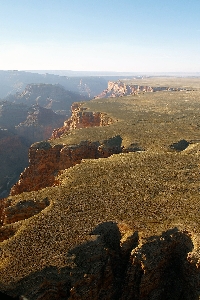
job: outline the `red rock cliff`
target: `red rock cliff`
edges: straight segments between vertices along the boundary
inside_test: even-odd
[[[57,145],[52,147],[49,142],[42,142],[36,143],[31,146],[29,150],[29,167],[24,170],[20,177],[19,181],[12,187],[11,191],[11,195],[16,195],[26,191],[38,190],[47,186],[51,186],[56,183],[55,181],[55,177],[58,173],[59,170],[65,169],[80,163],[82,159],[91,158],[96,158],[107,157],[111,155],[116,153],[120,153],[122,149],[121,144],[122,140],[120,136],[116,136],[107,140],[103,141],[103,143],[95,142],[83,141],[77,145]]]
[[[75,129],[91,127],[98,126],[104,126],[112,124],[113,122],[112,118],[105,114],[100,112],[92,112],[88,111],[78,103],[74,103],[71,107],[72,114],[70,118],[66,121],[64,122],[64,126],[53,131],[52,136],[53,139],[58,138],[64,133],[70,130]]]
[[[94,98],[99,98],[118,97],[130,95],[135,95],[139,93],[149,92],[164,91],[179,91],[183,89],[181,88],[175,88],[163,86],[159,86],[153,87],[146,85],[131,84],[127,84],[124,82],[119,80],[116,82],[109,81],[108,84],[108,88],[106,89],[97,96]]]
[[[115,153],[121,153],[121,144],[122,140],[120,136],[116,136],[109,139],[101,144],[97,141],[97,142],[82,141],[79,145],[56,145],[52,147],[49,142],[40,142],[32,145],[29,150],[29,165],[21,175],[19,181],[11,188],[11,195],[19,194],[25,191],[38,190],[47,186],[52,186],[55,182],[55,177],[58,173],[59,170],[63,170],[81,162],[82,159],[89,158],[94,158],[107,157]],[[111,124],[113,120],[105,114],[93,112],[88,112],[78,104],[75,103],[72,107],[72,115],[70,119],[65,122],[63,127],[58,129],[53,132],[52,138],[60,137],[63,133],[73,129],[90,127],[95,126],[103,126]]]

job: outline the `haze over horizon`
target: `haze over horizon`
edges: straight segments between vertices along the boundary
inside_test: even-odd
[[[144,0],[140,1],[128,0],[121,1],[91,0],[84,1],[78,0],[50,0],[46,1],[32,0],[9,0],[0,2],[0,70],[55,70],[132,72],[200,72],[200,0],[189,1],[183,0],[172,1]]]

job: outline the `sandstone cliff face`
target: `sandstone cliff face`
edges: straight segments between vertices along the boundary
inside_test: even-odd
[[[97,142],[83,141],[77,145],[57,145],[52,147],[49,142],[40,142],[32,145],[29,150],[29,165],[21,175],[19,181],[11,188],[11,195],[15,195],[25,191],[38,190],[47,186],[51,186],[55,183],[55,177],[59,171],[70,167],[80,163],[82,159],[107,157],[113,154],[122,152],[122,148],[121,146],[122,140],[120,136],[115,136],[101,143]],[[53,131],[52,139],[58,138],[63,134],[73,129],[84,128],[96,126],[105,126],[113,123],[113,120],[105,114],[98,112],[88,112],[77,103],[72,105],[72,115],[70,119],[64,122],[64,126]]]
[[[0,178],[0,198],[8,196],[11,187],[19,178],[20,174],[28,164],[28,150],[31,144],[35,142],[48,139],[51,135],[54,128],[61,126],[66,118],[65,116],[57,114],[50,109],[43,108],[38,105],[34,105],[30,108],[23,104],[14,104],[3,100],[0,104],[0,155],[1,159]]]
[[[98,126],[104,126],[112,124],[114,121],[107,115],[103,113],[99,112],[92,112],[88,111],[78,103],[74,103],[71,107],[72,116],[66,121],[64,122],[64,126],[53,131],[52,136],[53,139],[58,138],[64,133],[70,131],[68,130],[83,128]]]
[[[180,88],[173,88],[165,86],[155,87],[150,86],[146,85],[142,85],[126,84],[126,83],[119,80],[120,81],[115,82],[109,81],[108,84],[108,88],[106,89],[101,93],[97,96],[94,98],[99,98],[118,97],[130,95],[134,95],[140,93],[148,92],[165,91],[176,91],[183,90]]]
[[[59,170],[63,170],[80,163],[82,159],[92,158],[96,159],[97,158],[109,157],[110,155],[120,153],[122,150],[121,146],[122,140],[120,136],[116,136],[107,140],[103,141],[103,143],[95,142],[83,141],[77,145],[57,145],[52,147],[49,142],[40,142],[32,145],[29,150],[29,165],[24,171],[21,175],[19,181],[12,187],[11,191],[11,195],[15,195],[27,191],[38,190],[45,187],[54,185],[59,183],[55,181],[55,176],[58,174]]]

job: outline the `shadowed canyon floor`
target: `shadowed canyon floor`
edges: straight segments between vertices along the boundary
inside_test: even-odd
[[[103,127],[93,127],[74,129],[65,132],[58,138],[47,141],[53,146],[60,145],[78,145],[82,141],[101,142],[119,135],[122,139],[122,146],[128,153],[114,154],[107,158],[83,159],[79,164],[59,172],[55,177],[54,186],[7,197],[0,208],[2,215],[0,254],[0,290],[13,297],[23,295],[28,299],[119,299],[160,300],[174,299],[195,300],[200,299],[200,222],[199,215],[200,197],[199,193],[200,185],[200,93],[195,82],[194,91],[167,91],[116,98],[98,99],[82,104],[89,111],[106,113],[114,123]],[[23,215],[26,203],[30,204],[28,213]],[[16,212],[16,219],[14,223],[12,212]],[[19,213],[20,204],[22,206],[21,215]],[[191,79],[187,85],[193,85]]]

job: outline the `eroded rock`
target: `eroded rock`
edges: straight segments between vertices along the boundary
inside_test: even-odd
[[[140,245],[132,251],[124,285],[121,299],[153,300],[154,299],[172,299],[176,300],[185,299],[199,299],[198,291],[199,281],[199,272],[195,265],[190,263],[188,259],[188,253],[193,250],[193,244],[190,235],[186,232],[182,232],[175,228],[165,232],[160,236],[153,236],[148,238]]]
[[[106,140],[101,143],[97,141],[98,142],[83,141],[76,145],[57,145],[52,147],[49,142],[40,142],[32,145],[29,151],[29,167],[24,170],[20,177],[19,181],[12,187],[11,191],[11,195],[16,195],[26,191],[38,190],[42,188],[56,184],[55,177],[59,171],[73,166],[80,163],[82,159],[92,158],[93,159],[99,158],[108,157],[113,154],[119,154],[122,150],[121,144],[122,140],[120,136],[116,136]]]
[[[28,276],[20,280],[15,287],[11,287],[5,292],[13,297],[22,295],[30,300],[49,299],[105,299],[126,300],[130,299],[141,300],[163,300],[167,299],[178,300],[195,300],[199,299],[198,289],[199,283],[199,271],[195,264],[190,262],[188,255],[193,249],[193,243],[189,233],[180,231],[176,228],[171,229],[163,233],[159,236],[151,236],[145,239],[139,239],[138,234],[122,224],[118,224],[114,222],[105,222],[97,226],[91,233],[91,238],[86,242],[70,250],[66,255],[66,260],[67,266],[58,271],[55,267],[49,267]]]

